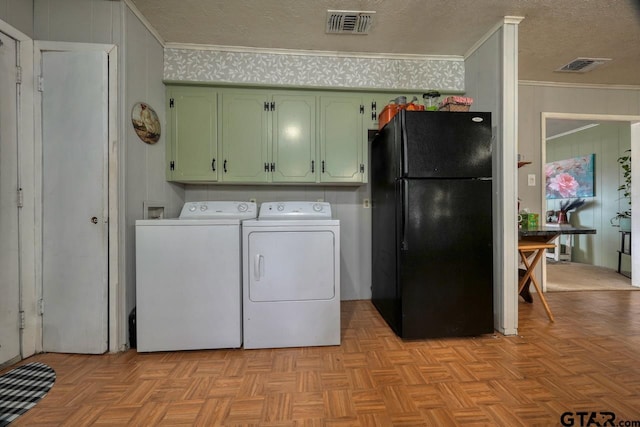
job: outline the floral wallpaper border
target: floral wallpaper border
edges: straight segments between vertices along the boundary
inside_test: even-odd
[[[164,53],[164,79],[172,81],[214,82],[253,84],[263,84],[326,87],[386,89],[434,89],[442,91],[464,91],[464,62],[460,60],[434,59],[392,59],[284,54],[165,48]]]

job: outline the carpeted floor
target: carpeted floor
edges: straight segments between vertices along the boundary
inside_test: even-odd
[[[547,292],[569,291],[592,290],[640,290],[640,288],[632,287],[630,279],[616,272],[616,270],[585,264],[564,261],[562,262],[547,262]]]

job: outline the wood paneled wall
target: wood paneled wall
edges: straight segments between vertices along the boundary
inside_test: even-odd
[[[620,200],[620,195],[617,190],[621,179],[620,168],[616,159],[630,148],[630,128],[628,123],[606,122],[597,126],[547,141],[545,163],[591,154],[595,154],[594,182],[595,196],[591,198],[586,198],[587,202],[584,207],[570,214],[571,224],[598,229],[596,235],[575,236],[572,257],[573,261],[611,268],[617,268],[617,250],[620,244],[618,228],[612,227],[610,220],[621,209],[626,209],[624,200]],[[562,199],[547,200],[547,210],[558,210]],[[541,177],[541,185],[544,185],[544,177]],[[626,262],[630,260],[624,257]],[[628,265],[625,271],[629,271]]]

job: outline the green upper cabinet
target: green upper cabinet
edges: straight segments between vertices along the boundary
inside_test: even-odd
[[[200,183],[209,182],[247,184],[273,183],[278,184],[312,183],[333,184],[359,184],[367,182],[368,129],[376,129],[380,105],[385,105],[391,97],[386,94],[369,94],[349,92],[255,88],[191,86],[176,84],[167,86],[168,143],[167,148],[167,181]]]
[[[169,118],[168,125],[169,142],[166,153],[167,161],[167,179],[171,181],[201,181],[214,182],[218,180],[219,163],[217,157],[217,91],[211,88],[176,86],[167,88],[168,114]]]
[[[288,94],[288,95],[273,95],[272,125],[272,182],[316,182],[316,97],[312,95],[304,95]]]
[[[270,181],[270,163],[268,134],[269,130],[269,106],[267,102],[267,94],[262,91],[233,91],[223,90],[221,94],[221,109],[220,113],[221,133],[221,159],[222,163],[221,182],[243,182],[262,183]]]
[[[346,95],[320,96],[320,182],[327,183],[350,183],[365,182],[365,166],[363,162],[363,148],[366,144],[363,121],[364,107],[361,95]]]

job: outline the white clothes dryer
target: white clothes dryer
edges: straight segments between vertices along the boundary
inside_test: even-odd
[[[202,349],[237,348],[242,345],[241,223],[243,219],[256,218],[257,208],[255,203],[243,202],[205,202],[186,202],[178,219],[148,220],[136,220],[136,304],[137,352]]]
[[[332,220],[330,203],[298,202],[268,202],[261,205],[258,219],[245,221],[243,227],[243,327],[244,349],[333,345],[340,345],[340,225],[338,220]]]

